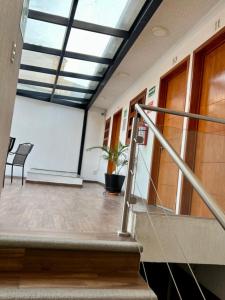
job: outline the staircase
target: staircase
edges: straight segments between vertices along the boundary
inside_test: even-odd
[[[55,299],[60,300],[77,299],[81,300],[88,299],[94,299],[129,300],[136,299],[143,300],[158,299],[139,274],[140,252],[141,247],[136,241],[126,241],[76,240],[59,238],[55,239],[20,236],[0,236],[0,300],[46,300]]]

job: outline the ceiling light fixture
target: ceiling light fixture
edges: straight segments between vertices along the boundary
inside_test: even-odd
[[[159,37],[164,37],[168,35],[169,33],[168,29],[165,28],[161,26],[155,26],[152,28],[152,32],[154,36]]]
[[[128,73],[124,72],[118,72],[116,76],[117,78],[122,79],[128,78],[130,75]]]

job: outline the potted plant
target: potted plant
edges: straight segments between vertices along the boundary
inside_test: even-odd
[[[107,146],[97,146],[89,148],[86,150],[89,151],[95,149],[101,149],[103,152],[103,158],[108,161],[113,163],[115,169],[112,174],[108,173],[105,173],[105,188],[108,192],[116,194],[120,193],[125,179],[125,175],[120,175],[120,170],[121,172],[122,168],[128,164],[127,156],[127,152],[128,146],[121,143],[119,143],[119,145],[113,148],[111,148]]]

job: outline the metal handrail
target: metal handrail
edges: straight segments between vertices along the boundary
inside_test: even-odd
[[[138,104],[139,107],[143,109],[141,110],[148,110],[152,111],[165,113],[174,115],[186,117],[194,119],[202,120],[211,122],[223,124],[225,125],[225,119],[220,118],[212,117],[207,116],[198,114],[190,113],[179,111],[177,111],[169,109],[157,107],[144,105],[140,105]],[[134,108],[137,110],[137,107]]]
[[[128,172],[125,195],[124,200],[124,205],[121,231],[119,231],[119,235],[125,236],[129,235],[128,229],[128,225],[129,205],[131,202],[130,198],[134,172],[134,165],[136,146],[138,135],[138,126],[137,126],[139,117],[141,116],[147,124],[161,144],[167,151],[187,179],[192,185],[196,191],[200,196],[209,209],[218,221],[225,231],[225,214],[218,205],[213,197],[206,191],[201,182],[186,163],[182,160],[178,154],[157,128],[153,122],[149,117],[144,110],[148,110],[176,115],[195,119],[213,122],[218,123],[225,124],[225,120],[223,119],[211,117],[195,114],[171,110],[169,109],[150,106],[136,104],[134,109],[138,112],[138,116],[135,116],[133,123],[131,137],[130,153],[129,157]]]
[[[142,105],[136,104],[135,109],[144,120],[157,138],[162,145],[167,151],[176,164],[183,173],[184,175],[192,185],[209,209],[224,229],[225,231],[225,214],[218,205],[213,197],[206,191],[201,182],[198,178],[184,161],[180,157],[171,145],[167,141],[162,134],[157,128],[153,122],[149,117],[142,109],[153,109]],[[185,116],[198,119],[205,120],[205,116],[197,115],[193,116],[192,114],[185,113]],[[160,109],[161,112],[171,113],[175,115],[180,115],[180,112],[172,111],[165,109]],[[208,121],[216,122],[215,118],[207,117]],[[221,123],[225,124],[225,120],[219,119]],[[159,111],[159,108],[154,108],[155,110]]]

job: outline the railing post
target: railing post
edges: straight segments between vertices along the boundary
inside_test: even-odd
[[[128,228],[129,206],[130,201],[133,182],[134,169],[135,163],[136,147],[136,143],[138,128],[138,123],[139,119],[136,115],[133,120],[132,126],[131,139],[130,150],[129,148],[128,168],[127,175],[125,192],[124,197],[124,202],[123,213],[121,230],[117,233],[121,236],[130,236],[130,233],[128,232]]]

